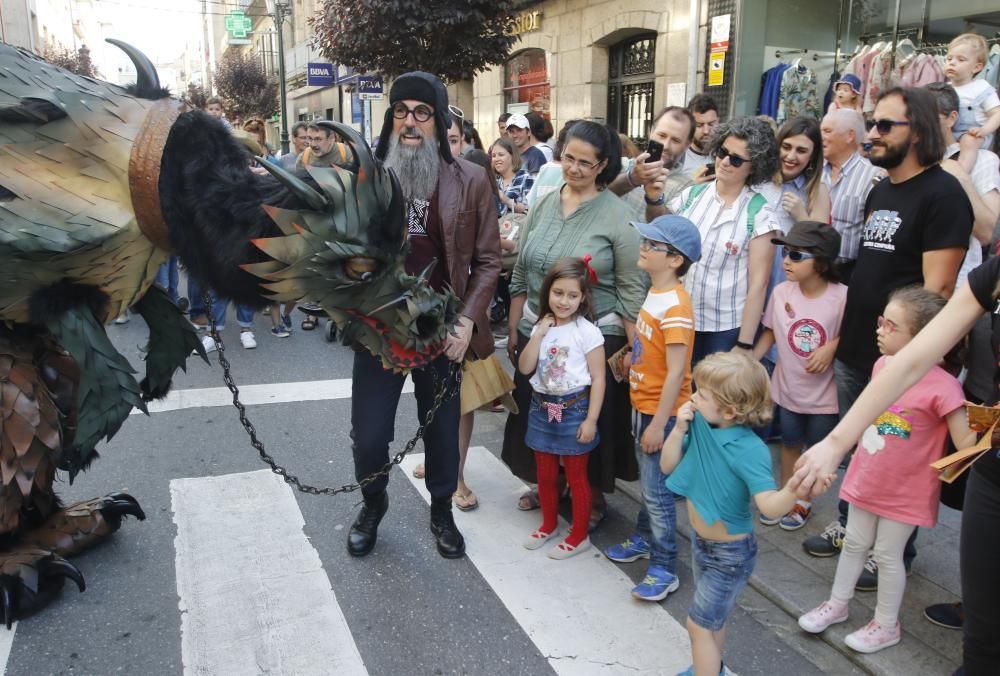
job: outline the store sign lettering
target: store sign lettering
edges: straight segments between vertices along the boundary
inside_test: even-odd
[[[518,35],[532,31],[539,30],[541,26],[542,11],[532,11],[523,13],[517,16],[514,21],[514,25],[510,33],[512,35]]]

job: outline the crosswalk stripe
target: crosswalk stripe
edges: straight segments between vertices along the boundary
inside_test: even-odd
[[[246,405],[270,404],[339,399],[347,399],[351,397],[351,378],[340,379],[249,385],[244,385],[239,387],[241,401]],[[229,390],[223,386],[216,388],[200,388],[172,390],[164,399],[148,403],[149,413],[154,413],[193,408],[232,406],[233,397]],[[408,393],[413,391],[413,380],[407,379],[402,392]],[[132,415],[142,413],[137,409],[133,409]]]
[[[175,562],[181,619],[181,648],[185,675],[312,674],[364,675],[368,674],[318,555],[303,533],[304,520],[289,487],[268,470],[222,476],[171,480],[170,489],[177,534],[175,541]]]
[[[9,658],[12,647],[17,626],[16,620],[9,631],[4,627],[0,625],[0,668],[0,676],[6,674],[7,663]]]
[[[687,632],[661,605],[634,601],[628,593],[633,583],[619,568],[594,549],[562,562],[546,557],[547,546],[531,552],[520,546],[524,538],[540,524],[540,512],[520,512],[514,507],[518,496],[527,487],[484,447],[472,447],[465,466],[465,477],[479,499],[479,509],[466,513],[455,511],[456,523],[466,539],[468,557],[558,674],[589,674],[652,673],[678,673],[690,664],[690,646]],[[412,477],[412,468],[424,460],[422,455],[409,455],[400,466],[428,503],[430,499],[423,482]],[[560,532],[567,533],[567,524],[560,520]]]

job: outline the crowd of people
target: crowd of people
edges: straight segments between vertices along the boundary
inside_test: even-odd
[[[633,534],[603,553],[616,563],[649,559],[646,576],[630,593],[639,601],[661,601],[678,588],[676,502],[685,498],[691,525],[695,595],[688,615],[693,674],[727,673],[722,660],[726,620],[757,563],[752,506],[761,525],[795,532],[810,521],[814,501],[832,485],[843,462],[839,519],[802,544],[810,556],[840,556],[829,599],[798,619],[803,630],[816,633],[846,619],[853,590],[878,590],[875,615],[845,638],[849,648],[868,654],[900,642],[899,613],[919,527],[935,526],[942,486],[930,462],[976,442],[967,422],[965,403],[996,404],[1000,263],[992,245],[1000,208],[1000,160],[981,143],[995,127],[996,109],[986,102],[979,127],[964,125],[963,79],[983,66],[980,41],[963,35],[953,43],[953,82],[884,91],[869,118],[851,104],[852,81],[822,120],[794,117],[777,129],[759,116],[722,120],[712,97],[699,93],[687,107],[667,106],[652,121],[646,150],[627,150],[615,129],[589,120],[569,120],[557,135],[542,114],[501,114],[498,139],[486,149],[436,77],[414,72],[395,79],[375,155],[397,173],[406,203],[414,271],[438,258],[435,286],[449,285],[463,302],[462,314],[442,356],[413,375],[422,423],[433,396],[432,381],[447,377],[449,364],[492,358],[494,348],[505,349],[514,370],[514,409],[507,416],[501,456],[513,473],[532,486],[510,508],[541,511],[540,523],[522,545],[565,560],[591,548],[589,534],[601,526],[616,479],[639,480],[643,495]],[[925,611],[932,622],[964,629],[964,674],[992,674],[999,663],[1000,601],[995,533],[1000,525],[1000,459],[988,452],[967,475],[961,561],[964,607],[941,603]],[[431,529],[442,557],[459,558],[466,548],[450,509],[474,510],[479,501],[462,474],[474,417],[448,401],[427,428],[425,464],[418,468],[431,494]],[[361,351],[355,355],[352,416],[355,468],[359,480],[386,463],[403,378]],[[388,503],[386,477],[363,487],[364,503],[347,539],[350,553],[360,557],[373,550]],[[301,123],[292,129],[296,156],[275,159],[291,167],[343,161],[330,129]],[[560,539],[556,510],[565,497],[572,502],[572,528]],[[200,307],[200,294],[190,290],[192,322],[226,309]],[[273,309],[274,329],[289,328],[288,309]],[[781,442],[776,477],[766,440]],[[505,320],[508,335],[494,335],[490,325]]]

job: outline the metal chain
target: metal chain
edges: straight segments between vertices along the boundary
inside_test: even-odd
[[[206,290],[203,294],[203,303],[209,317],[210,325],[210,335],[213,339],[218,353],[218,360],[223,370],[223,380],[233,396],[233,404],[239,413],[239,420],[249,436],[251,444],[257,451],[262,461],[270,467],[272,472],[282,477],[285,482],[291,484],[300,492],[315,495],[333,495],[356,491],[384,476],[388,475],[393,466],[397,465],[414,449],[416,444],[423,436],[427,426],[431,424],[441,405],[455,395],[461,382],[461,364],[451,363],[447,374],[444,379],[439,379],[437,373],[432,371],[435,393],[432,405],[427,414],[423,423],[419,425],[413,437],[408,441],[403,450],[398,453],[380,469],[365,477],[356,483],[342,485],[338,487],[318,487],[305,484],[268,454],[263,443],[258,439],[255,427],[246,416],[246,408],[239,398],[239,390],[232,376],[230,364],[224,353],[226,348],[218,333],[210,296]]]

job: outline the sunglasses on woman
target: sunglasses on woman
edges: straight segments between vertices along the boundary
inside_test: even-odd
[[[817,258],[815,254],[805,252],[796,250],[792,250],[785,248],[782,253],[783,257],[795,262],[800,262],[809,259]]]
[[[872,128],[877,128],[879,135],[886,135],[890,133],[895,126],[910,126],[910,121],[898,121],[887,119],[881,119],[877,120],[873,119],[865,121],[865,127],[867,131],[871,131]]]
[[[732,167],[739,168],[745,163],[750,162],[750,159],[742,157],[730,151],[723,146],[720,146],[715,153],[716,157],[720,160],[725,160],[727,157]]]

